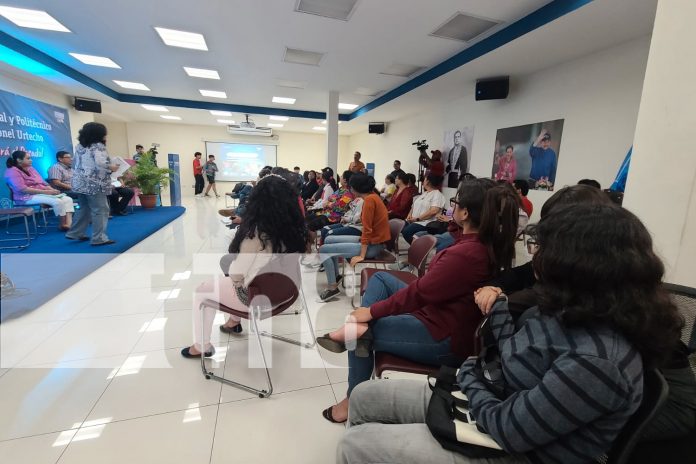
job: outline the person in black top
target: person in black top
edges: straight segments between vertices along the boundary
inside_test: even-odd
[[[319,186],[316,180],[317,174],[313,169],[308,172],[307,182],[302,186],[301,196],[304,202],[305,201],[312,197],[316,192],[318,190]]]

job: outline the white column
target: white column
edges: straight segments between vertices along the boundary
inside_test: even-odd
[[[696,16],[696,3],[692,0],[660,0],[658,4],[637,123],[632,157],[625,195],[624,206],[638,215],[653,235],[657,251],[666,264],[666,281],[696,288],[696,146],[693,135],[696,127],[696,62],[694,58],[693,20]]]
[[[327,143],[326,166],[332,167],[337,176],[339,173],[337,169],[338,155],[338,115],[339,91],[330,91],[329,93],[327,115],[327,124],[326,139]]]

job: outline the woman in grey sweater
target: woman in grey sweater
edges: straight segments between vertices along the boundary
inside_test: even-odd
[[[497,306],[491,313],[491,323],[501,355],[502,369],[510,394],[502,401],[473,372],[473,358],[462,365],[458,378],[461,389],[468,396],[470,410],[479,425],[510,455],[478,462],[563,462],[567,464],[593,462],[605,453],[642,400],[643,366],[655,366],[677,344],[683,321],[661,285],[664,267],[653,251],[650,235],[633,213],[611,205],[577,205],[555,211],[543,219],[537,228],[538,251],[534,256],[534,269],[539,281],[539,310],[517,333],[506,306]],[[453,452],[444,450],[430,433],[424,422],[430,391],[422,382],[365,382],[356,388],[350,400],[349,428],[338,449],[338,462],[459,463],[477,462]]]

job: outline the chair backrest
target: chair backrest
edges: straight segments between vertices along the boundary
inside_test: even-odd
[[[395,219],[397,218],[389,220],[390,232],[390,240],[386,247],[388,251],[393,252],[398,254],[398,242],[401,232],[405,226],[405,221],[401,219]]]
[[[249,285],[249,300],[251,305],[258,304],[260,300],[255,300],[255,298],[263,297],[270,302],[270,307],[263,307],[260,315],[262,319],[270,317],[282,312],[293,304],[297,299],[299,295],[299,289],[293,280],[284,274],[273,272],[267,272],[256,276]]]
[[[12,189],[9,183],[6,183],[7,191],[8,189],[9,199],[12,205],[13,208],[14,206],[14,194]]]
[[[627,463],[633,449],[640,439],[643,430],[654,417],[656,413],[666,400],[668,393],[668,386],[666,381],[658,369],[650,368],[652,369],[645,369],[643,375],[643,398],[639,407],[628,421],[614,441],[611,448],[607,454],[607,464],[623,464]]]
[[[688,348],[690,354],[689,359],[692,371],[696,374],[696,289],[688,287],[672,284],[664,284],[665,289],[670,293],[674,302],[677,306],[685,322],[685,326],[682,330],[682,340]]]
[[[437,240],[435,236],[431,235],[423,235],[413,241],[408,251],[408,258],[407,260],[410,265],[418,271],[418,276],[421,277],[425,272],[427,258],[431,250],[436,246]]]

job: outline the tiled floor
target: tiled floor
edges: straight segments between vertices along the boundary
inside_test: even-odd
[[[277,463],[333,463],[335,449],[344,429],[321,418],[321,410],[343,397],[346,389],[346,358],[316,349],[307,350],[277,341],[269,341],[274,392],[269,400],[203,378],[198,361],[182,359],[178,350],[191,343],[191,293],[200,282],[219,272],[218,259],[225,252],[230,240],[215,211],[224,204],[223,199],[185,199],[186,214],[25,317],[3,323],[0,329],[0,463],[60,464],[87,463]],[[263,384],[263,370],[249,367],[255,345],[247,343],[247,330],[241,337],[222,334],[215,329],[212,340],[218,350],[212,363],[215,371],[245,382]],[[316,303],[316,273],[306,273],[303,284],[317,334],[339,326],[351,309],[347,297],[328,304]],[[306,322],[293,312],[271,319],[273,333],[308,338]],[[175,274],[191,272],[184,280],[172,280]]]

